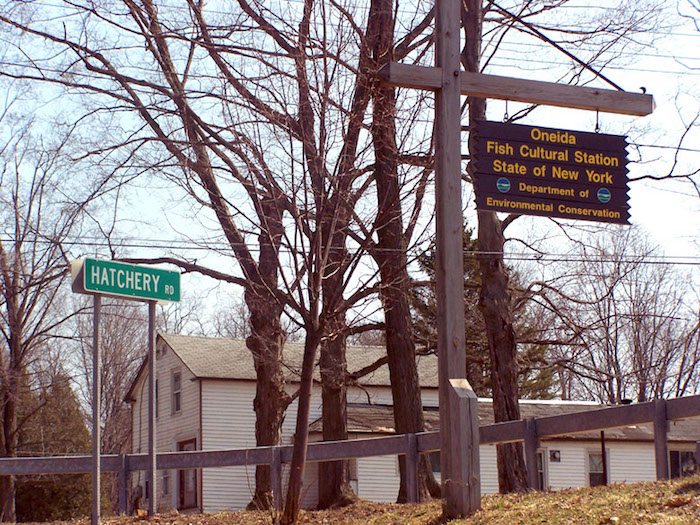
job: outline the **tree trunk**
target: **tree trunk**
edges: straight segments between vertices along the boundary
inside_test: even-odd
[[[17,423],[16,408],[16,390],[13,390],[12,383],[16,383],[12,378],[8,378],[7,383],[4,387],[3,398],[3,457],[16,457],[17,449],[17,437],[16,427]],[[15,505],[16,483],[15,476],[0,476],[0,521],[12,523],[16,521]],[[12,375],[11,370],[9,375]]]
[[[320,338],[320,331],[315,327],[313,331],[309,330],[305,341],[299,391],[297,416],[292,461],[290,467],[289,483],[284,511],[280,521],[281,525],[293,525],[296,521],[300,505],[305,467],[308,441],[308,431],[311,393],[313,384],[313,374],[316,352]]]
[[[412,336],[412,327],[407,298],[407,289],[408,277],[405,265],[401,267],[401,262],[405,263],[405,252],[393,252],[391,256],[384,258],[384,262],[380,264],[381,278],[383,286],[381,296],[384,307],[386,331],[386,343],[392,395],[395,427],[398,434],[420,432],[425,431],[419,380],[415,360],[415,348]],[[440,497],[440,488],[435,480],[427,457],[421,456],[418,468],[418,498],[420,502],[431,496]],[[399,462],[401,481],[397,502],[402,503],[407,502],[405,461],[402,455]],[[380,242],[380,246],[386,246]]]
[[[478,248],[480,252],[488,254],[478,257],[482,277],[479,304],[485,323],[490,355],[494,418],[498,422],[520,419],[518,399],[517,350],[513,321],[511,295],[508,286],[508,276],[502,257],[505,240],[500,222],[495,212],[478,211]],[[497,446],[499,488],[502,493],[527,490],[527,477],[522,444],[516,443]],[[463,11],[463,24],[466,38],[463,53],[463,64],[467,72],[479,72],[480,46],[482,35],[482,17],[481,0],[468,0]],[[472,130],[476,121],[486,117],[486,100],[469,97],[469,125]],[[474,159],[475,149],[475,137],[470,133],[469,142],[469,154]],[[473,165],[470,161],[468,170],[474,179]]]
[[[280,318],[281,308],[277,307],[275,299],[253,291],[246,291],[245,299],[250,312],[251,335],[246,340],[247,345],[253,356],[256,372],[256,395],[254,401],[256,446],[279,445],[281,440],[281,427],[285,410],[289,402],[289,396],[284,389],[284,376],[282,370],[282,351],[286,336],[281,326]],[[248,504],[248,509],[272,509],[274,501],[270,476],[270,466],[260,464],[256,469],[256,478],[255,491],[252,501]]]
[[[379,265],[381,282],[381,298],[384,310],[386,330],[386,343],[394,410],[395,429],[397,433],[411,433],[424,431],[424,422],[419,380],[415,360],[415,350],[412,321],[409,304],[410,281],[407,268],[406,243],[404,239],[398,173],[395,120],[396,110],[395,89],[387,84],[378,83],[374,86],[372,132],[375,157],[375,177],[377,186],[378,212],[376,227],[379,242],[375,259]],[[377,5],[375,22],[379,26],[377,42],[373,50],[374,66],[379,68],[393,59],[392,43],[394,24],[391,0],[373,0],[373,4]],[[431,495],[437,498],[440,494],[440,488],[435,480],[427,457],[422,457],[419,462],[418,479],[418,499],[423,500]],[[405,462],[402,456],[399,461],[401,481],[397,502],[407,502]]]
[[[24,367],[22,363],[23,351],[21,337],[22,329],[20,321],[19,308],[17,303],[18,295],[15,285],[17,281],[13,279],[11,287],[15,293],[6,297],[7,316],[9,321],[9,354],[7,358],[6,368],[2,370],[3,378],[1,390],[2,394],[2,455],[9,458],[16,457],[19,437],[18,430],[17,408],[18,404],[20,379]],[[16,522],[15,498],[16,494],[16,476],[0,476],[0,522]],[[15,275],[19,275],[19,271],[15,270]],[[5,279],[5,284],[10,280]]]
[[[2,513],[0,516],[0,521],[5,522],[12,523],[16,522],[15,505],[16,481],[15,476],[2,476],[0,479],[0,512]]]
[[[348,440],[347,423],[347,396],[346,377],[347,373],[346,350],[346,342],[344,334],[345,322],[344,317],[338,319],[329,328],[330,337],[321,344],[320,369],[322,388],[322,407],[323,441]],[[356,497],[350,485],[349,460],[319,463],[319,500],[318,507],[322,509],[342,507],[355,501]],[[342,278],[342,274],[337,271],[336,275]]]
[[[482,276],[482,283],[479,306],[485,321],[491,365],[491,375],[494,417],[496,422],[500,422],[520,419],[518,387],[517,348],[512,316],[512,303],[508,283],[508,276],[503,261],[502,253],[505,241],[500,222],[495,212],[479,211],[478,216],[479,223],[478,228],[479,252],[498,255],[481,255],[479,259]],[[521,443],[498,445],[497,450],[499,481],[499,488],[502,493],[527,490],[527,478],[523,452]],[[475,114],[470,111],[470,123],[480,113]]]

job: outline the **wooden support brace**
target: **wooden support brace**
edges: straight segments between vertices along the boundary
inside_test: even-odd
[[[667,436],[668,435],[669,423],[667,419],[666,400],[655,400],[654,425],[654,440],[655,456],[656,474],[657,480],[669,479],[669,460]]]
[[[126,455],[120,453],[119,459],[121,466],[118,472],[118,510],[120,515],[124,515],[129,513],[129,482],[128,459]]]
[[[419,458],[417,438],[415,434],[406,434],[406,452],[405,457],[406,479],[406,495],[408,503],[414,503],[418,502],[418,477],[417,477]]]
[[[450,453],[451,461],[455,464],[451,474],[456,478],[442,484],[449,490],[453,490],[461,500],[462,507],[469,510],[470,514],[480,509],[481,503],[480,462],[478,404],[478,399],[467,379],[451,379],[450,383],[452,387],[451,392],[454,397],[455,418],[450,422],[459,429],[461,438],[458,442],[452,443],[453,447]]]
[[[605,89],[491,75],[460,71],[460,90],[462,95],[526,103],[638,116],[645,116],[651,114],[655,108],[653,95],[625,92]],[[440,68],[395,63],[391,63],[380,70],[379,74],[382,79],[396,86],[429,90],[439,90],[442,86],[442,72]]]
[[[276,511],[281,512],[282,510],[282,465],[280,449],[277,447],[272,448],[272,460],[270,466],[270,474],[271,486],[273,494],[273,503]]]
[[[539,487],[538,479],[537,456],[537,450],[539,446],[539,438],[537,432],[537,421],[533,418],[526,418],[525,423],[524,448],[527,471],[528,488],[531,490],[537,490],[544,487]]]

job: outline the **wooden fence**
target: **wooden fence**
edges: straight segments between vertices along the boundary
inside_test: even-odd
[[[657,479],[669,478],[668,432],[670,421],[700,416],[700,395],[687,397],[611,407],[581,412],[492,424],[479,427],[480,444],[495,444],[523,441],[528,472],[529,487],[537,488],[537,450],[541,440],[557,436],[653,422],[656,472]],[[309,443],[307,461],[314,462],[391,455],[406,455],[408,501],[417,500],[417,479],[416,474],[418,458],[421,453],[439,450],[441,441],[439,431],[344,441]],[[282,490],[282,466],[292,460],[292,445],[284,446],[226,450],[161,453],[157,455],[157,469],[178,469],[235,466],[271,465],[275,505],[280,509]],[[20,475],[88,473],[92,471],[92,456],[68,456],[62,457],[0,458],[0,475]],[[102,455],[102,472],[118,473],[119,495],[118,507],[121,513],[128,512],[129,476],[131,472],[147,470],[147,454]],[[697,436],[696,458],[700,456],[700,436]]]

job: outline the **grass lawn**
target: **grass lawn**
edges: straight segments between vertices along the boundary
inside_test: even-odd
[[[566,490],[556,492],[485,496],[482,501],[482,509],[470,518],[448,522],[454,525],[536,525],[547,524],[566,525],[573,524],[600,525],[627,524],[634,525],[655,524],[700,525],[700,476],[667,482],[624,484],[602,487]],[[433,502],[424,504],[402,505],[361,502],[345,508],[329,511],[301,512],[299,524],[314,525],[437,525],[440,521],[440,502]],[[272,521],[270,513],[250,512],[231,512],[205,515],[160,515],[149,520],[123,517],[105,519],[104,523],[111,525],[133,525],[149,523],[161,525],[269,525]],[[81,525],[90,521],[81,519]]]

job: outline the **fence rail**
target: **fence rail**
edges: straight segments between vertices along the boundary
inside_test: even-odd
[[[558,436],[653,422],[656,472],[657,479],[667,479],[669,475],[668,458],[668,430],[670,421],[700,416],[700,395],[681,398],[648,402],[486,425],[479,428],[480,444],[498,444],[523,441],[530,487],[535,489],[537,478],[536,452],[541,440]],[[440,449],[441,441],[439,431],[342,441],[316,442],[308,444],[307,461],[316,462],[389,455],[406,455],[408,497],[410,502],[417,500],[416,475],[419,454]],[[174,469],[239,466],[270,465],[276,506],[281,505],[282,466],[292,460],[292,445],[223,450],[158,453],[157,458],[157,469]],[[92,456],[69,456],[64,457],[34,457],[0,458],[0,475],[73,474],[92,472]],[[102,471],[117,473],[119,478],[119,510],[123,513],[128,511],[129,473],[147,469],[148,454],[102,455]],[[696,456],[700,455],[700,436],[697,437]]]

